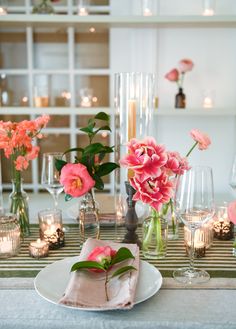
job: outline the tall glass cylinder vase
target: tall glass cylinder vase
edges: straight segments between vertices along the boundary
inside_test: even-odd
[[[115,76],[115,83],[114,102],[116,113],[115,156],[117,162],[128,153],[127,144],[133,137],[141,140],[150,135],[151,122],[154,108],[154,92],[155,78],[153,74],[132,72],[130,73],[117,73]],[[116,220],[116,235],[118,240],[131,243],[140,242],[137,235],[137,228],[139,221],[145,218],[148,212],[148,206],[140,202],[132,202],[132,198],[135,191],[129,187],[129,179],[133,173],[122,167],[116,172],[115,185],[115,198]],[[127,237],[128,230],[128,239]]]

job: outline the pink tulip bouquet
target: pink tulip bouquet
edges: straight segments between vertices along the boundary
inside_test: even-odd
[[[157,144],[154,138],[148,137],[142,141],[138,141],[137,139],[131,139],[127,146],[128,146],[128,153],[124,158],[119,161],[121,165],[133,171],[134,175],[129,181],[131,185],[136,191],[132,200],[139,200],[151,206],[152,220],[149,230],[143,242],[143,250],[147,249],[154,231],[159,232],[158,235],[157,248],[162,249],[162,243],[160,237],[160,230],[161,218],[167,213],[169,206],[172,210],[173,208],[172,198],[175,187],[175,179],[177,175],[181,175],[190,168],[187,158],[196,146],[201,150],[207,149],[211,142],[208,136],[196,129],[192,129],[190,134],[194,141],[194,143],[185,157],[181,157],[179,153],[167,151],[163,145]],[[172,227],[174,233],[176,226],[174,221],[175,217],[172,215]]]
[[[165,78],[170,81],[172,82],[176,82],[178,88],[183,88],[184,78],[186,73],[192,70],[194,65],[192,61],[193,60],[187,59],[181,59],[178,64],[178,68],[175,68],[173,69],[165,75]]]
[[[39,147],[33,144],[34,140],[43,138],[41,131],[47,124],[50,118],[49,116],[44,115],[31,121],[25,120],[18,123],[9,121],[5,122],[0,120],[0,147],[4,152],[5,157],[10,160],[11,164],[13,187],[14,185],[15,191],[12,196],[10,210],[13,213],[18,215],[22,234],[27,236],[29,233],[29,228],[28,207],[25,200],[22,197],[22,188],[21,184],[22,182],[21,173],[28,168],[30,161],[38,157]]]

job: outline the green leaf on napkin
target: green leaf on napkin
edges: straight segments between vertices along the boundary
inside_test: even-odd
[[[110,279],[115,277],[118,276],[122,275],[129,271],[133,270],[137,270],[135,267],[131,266],[127,266],[120,268],[113,273]]]
[[[117,252],[115,256],[112,258],[111,265],[113,265],[128,259],[133,259],[135,258],[129,249],[124,247],[121,247]]]
[[[71,272],[74,271],[82,269],[99,269],[105,271],[104,267],[100,264],[98,262],[92,261],[80,261],[82,262],[78,262],[74,264],[73,265],[71,269]]]

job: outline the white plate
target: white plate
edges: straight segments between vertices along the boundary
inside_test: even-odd
[[[95,308],[83,308],[67,306],[67,305],[58,304],[59,299],[61,298],[67,286],[70,276],[70,270],[72,265],[80,259],[76,256],[57,261],[49,265],[39,272],[34,281],[34,285],[36,290],[38,294],[49,302],[70,308],[74,308],[89,311],[103,311],[107,309]],[[162,284],[162,277],[160,272],[152,265],[145,261],[140,261],[140,273],[137,288],[135,300],[135,304],[140,303],[148,299],[158,292]]]

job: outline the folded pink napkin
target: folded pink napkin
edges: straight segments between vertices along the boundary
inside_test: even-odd
[[[131,251],[135,258],[136,259],[130,259],[116,265],[116,269],[128,265],[134,266],[137,270],[130,271],[119,277],[115,277],[110,280],[108,284],[108,291],[109,301],[106,300],[105,287],[105,277],[104,273],[92,273],[88,271],[76,271],[71,273],[71,276],[65,292],[63,296],[59,301],[60,304],[64,304],[70,306],[82,308],[101,309],[129,309],[133,307],[135,294],[139,272],[139,247],[135,244],[121,244],[110,241],[91,239],[90,237],[84,244],[80,256],[80,261],[85,260],[95,247],[102,246],[109,246],[113,249],[117,250],[122,247],[126,247]],[[112,268],[108,274],[112,274],[113,268]]]

